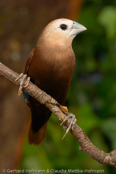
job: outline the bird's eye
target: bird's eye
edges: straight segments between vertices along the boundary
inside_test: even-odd
[[[62,30],[66,30],[67,29],[67,25],[65,24],[61,24],[60,27]]]

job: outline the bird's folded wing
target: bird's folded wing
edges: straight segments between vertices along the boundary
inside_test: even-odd
[[[35,53],[35,49],[34,47],[30,53],[25,66],[25,70],[24,74],[27,74],[28,76],[28,71],[30,67],[31,63],[33,59],[34,51]]]

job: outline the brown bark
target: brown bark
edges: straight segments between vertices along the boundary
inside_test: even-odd
[[[95,146],[94,146],[90,140],[83,131],[77,124],[74,124],[73,127],[74,128],[70,130],[71,134],[75,137],[80,145],[80,146],[79,150],[84,152],[92,158],[98,162],[104,165],[106,165],[116,167],[116,149],[110,152],[111,153],[106,153],[103,151],[102,151]],[[36,86],[30,82],[27,88],[24,89],[25,93],[26,92],[42,104],[46,105],[50,110],[52,112],[56,115],[59,120],[59,121],[63,121],[63,119],[69,114],[67,113],[62,111],[60,106],[58,102],[45,92],[40,89]],[[18,76],[18,74],[7,67],[1,63],[0,64],[0,74],[15,84],[18,85],[20,84],[21,78],[19,81],[15,82],[15,80]],[[70,123],[70,119],[67,119],[69,120],[65,123],[64,123],[67,127]]]

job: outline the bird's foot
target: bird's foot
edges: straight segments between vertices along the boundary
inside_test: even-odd
[[[65,106],[60,105],[60,109],[65,112],[68,112],[68,108]]]
[[[62,141],[64,139],[66,135],[70,130],[71,128],[73,131],[73,125],[76,123],[77,119],[76,119],[74,114],[70,113],[69,114],[65,119],[64,119],[60,125],[63,125],[65,121],[66,122],[70,117],[71,119],[71,121],[68,127],[67,126],[67,130],[65,125],[64,128],[66,131],[63,137],[62,136]]]
[[[22,78],[21,83],[20,81],[20,86],[18,91],[18,95],[21,95],[22,91],[22,89],[27,87],[28,86],[30,81],[30,77],[27,77],[27,74],[24,74],[22,73],[14,80],[17,81]],[[26,84],[24,85],[23,85],[25,80],[26,80]]]

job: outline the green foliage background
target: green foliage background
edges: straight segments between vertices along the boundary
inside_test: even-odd
[[[86,0],[83,5],[78,21],[80,23],[87,27],[88,30],[78,35],[75,39],[73,43],[73,47],[76,57],[76,65],[70,89],[67,98],[66,104],[68,107],[70,112],[74,113],[76,115],[78,124],[85,132],[91,140],[97,147],[106,152],[110,152],[111,150],[116,149],[116,0]],[[78,142],[72,137],[70,132],[63,141],[61,139],[64,133],[63,129],[59,125],[60,123],[53,114],[48,124],[46,136],[43,142],[38,146],[29,145],[26,139],[21,162],[20,169],[62,169],[83,169],[104,170],[104,174],[112,173],[116,173],[116,171],[114,168],[101,165],[89,157],[83,152],[80,152]]]

